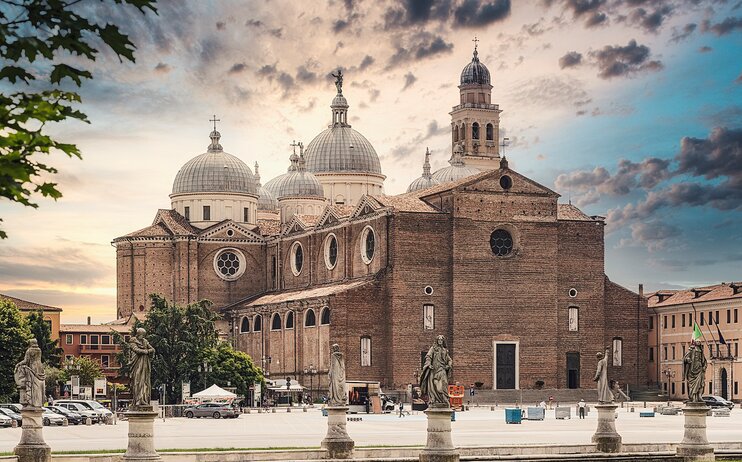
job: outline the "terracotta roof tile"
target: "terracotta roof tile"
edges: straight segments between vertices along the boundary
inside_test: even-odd
[[[587,215],[575,206],[571,204],[557,204],[557,220],[584,221],[596,221],[596,220]]]
[[[257,220],[258,228],[257,232],[264,236],[270,236],[279,234],[281,230],[281,224],[280,220],[270,220],[261,219]]]
[[[310,228],[315,226],[319,220],[320,216],[314,215],[306,215],[302,214],[300,215],[295,215],[297,219],[301,221],[306,227]]]
[[[172,236],[172,232],[162,223],[158,223],[147,227],[130,233],[125,235],[124,237],[159,237],[163,236],[168,237]]]
[[[160,219],[177,235],[192,235],[199,234],[201,230],[191,225],[187,219],[174,210],[170,209],[159,209],[155,220],[155,224]]]
[[[28,301],[6,295],[0,293],[0,298],[6,299],[12,301],[16,305],[19,310],[24,311],[35,311],[40,310],[54,312],[61,312],[62,308],[50,306]]]
[[[348,217],[351,215],[355,208],[354,206],[344,205],[333,205],[329,207],[334,211],[336,216],[340,218]]]
[[[369,196],[381,205],[385,207],[391,207],[398,211],[407,212],[437,213],[441,211],[420,199],[417,194],[419,191],[392,196],[380,195]]]
[[[328,296],[355,289],[364,285],[371,283],[373,279],[364,279],[344,283],[318,287],[303,290],[293,291],[288,291],[260,296],[245,304],[239,303],[231,306],[238,306],[249,307],[260,306],[270,304]]]
[[[67,333],[77,332],[82,333],[90,332],[93,333],[107,333],[113,331],[123,333],[128,333],[131,329],[131,327],[126,325],[100,324],[60,324],[60,332]]]
[[[725,283],[709,286],[692,288],[685,290],[662,290],[647,295],[648,303],[648,307],[653,308],[685,304],[728,299],[742,299],[742,282]],[[735,295],[731,284],[738,286],[737,292]],[[660,300],[660,295],[666,295],[661,303]]]

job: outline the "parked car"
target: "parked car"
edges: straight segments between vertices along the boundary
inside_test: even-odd
[[[703,400],[706,405],[713,408],[718,407],[725,407],[731,410],[734,408],[734,403],[731,402],[719,396],[707,395],[702,397]]]
[[[66,403],[76,404],[92,411],[97,415],[97,421],[104,421],[113,415],[111,411],[96,401],[92,400],[80,400],[65,399],[61,400],[58,400],[53,403],[56,405],[60,405]]]
[[[8,427],[12,426],[13,419],[3,414],[0,414],[0,426],[4,427]]]
[[[84,423],[84,417],[79,413],[72,411],[60,406],[48,406],[45,408],[66,418],[69,424],[77,425],[83,423]]]
[[[0,407],[0,413],[1,413],[15,421],[19,427],[22,425],[22,418],[21,414],[15,412],[8,408],[6,408]]]
[[[83,419],[87,419],[88,417],[91,419],[92,423],[96,423],[100,421],[100,415],[96,412],[90,408],[81,403],[74,402],[70,402],[56,401],[55,406],[62,407],[70,411],[75,412],[82,415]]]
[[[23,404],[17,403],[3,403],[5,404],[0,404],[0,408],[7,408],[19,414],[21,413],[22,405]]]
[[[184,409],[184,414],[187,418],[200,417],[212,417],[216,419],[223,418],[237,418],[239,415],[238,410],[232,407],[228,404],[220,403],[204,403]]]
[[[44,426],[57,425],[64,425],[66,418],[62,415],[56,413],[46,408],[44,408],[42,415],[42,422]]]

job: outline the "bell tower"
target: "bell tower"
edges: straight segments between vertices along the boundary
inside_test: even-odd
[[[500,106],[491,102],[491,92],[492,88],[489,69],[479,60],[477,46],[478,39],[474,38],[475,43],[472,61],[465,66],[461,73],[459,89],[461,94],[459,104],[453,107],[450,113],[452,120],[452,135],[451,146],[452,152],[456,145],[460,145],[463,149],[462,159],[467,166],[482,170],[499,169],[500,154],[498,145],[499,138]]]

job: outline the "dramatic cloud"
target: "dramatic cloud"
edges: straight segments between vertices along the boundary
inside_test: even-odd
[[[454,25],[462,27],[482,27],[501,20],[509,16],[511,7],[510,0],[478,1],[480,0],[464,0],[454,11]]]
[[[405,78],[405,83],[402,89],[402,91],[404,91],[411,87],[417,80],[417,77],[410,72],[404,76]]]
[[[528,106],[551,107],[557,107],[566,105],[579,107],[579,103],[590,99],[581,82],[577,79],[566,75],[560,76],[537,77],[524,82],[512,90],[512,97],[521,104]]]
[[[171,71],[171,67],[167,64],[162,62],[160,62],[154,67],[154,71],[157,73],[165,74]]]
[[[296,80],[292,76],[284,71],[278,70],[277,65],[273,64],[274,65],[264,65],[255,73],[260,77],[265,79],[272,83],[274,82],[278,84],[284,91],[283,95],[284,99],[288,94],[289,90],[294,86]]]
[[[314,72],[309,70],[306,65],[302,65],[297,68],[296,80],[305,83],[315,83],[318,79],[318,74]]]
[[[673,28],[672,36],[670,41],[674,43],[678,43],[688,38],[697,28],[697,24],[693,23],[688,23],[681,29]]]
[[[577,66],[581,63],[583,58],[582,54],[575,51],[572,51],[567,53],[559,59],[559,65],[561,69]]]
[[[415,35],[409,39],[409,43],[397,45],[395,54],[390,58],[386,69],[392,68],[403,63],[407,63],[410,61],[416,61],[442,54],[450,53],[453,49],[453,44],[445,41],[442,36],[436,36],[427,32],[422,32]]]
[[[722,36],[737,30],[742,30],[742,17],[729,17],[719,23],[713,24],[708,20],[703,21],[701,29],[702,32],[711,32],[718,36]]]
[[[370,66],[374,64],[375,60],[372,56],[368,55],[366,55],[363,59],[358,67],[359,71],[363,71],[370,67]]]
[[[662,25],[666,18],[670,16],[673,12],[673,8],[669,5],[661,5],[651,12],[650,12],[643,8],[638,8],[632,11],[629,17],[630,22],[641,27],[647,32],[656,33],[657,31]]]
[[[681,235],[681,231],[678,227],[658,220],[647,222],[635,223],[630,226],[631,230],[631,239],[623,239],[619,242],[619,246],[642,246],[647,248],[651,252],[666,249],[675,238]]]
[[[432,21],[448,23],[453,27],[482,27],[504,19],[509,16],[511,8],[510,0],[404,0],[401,5],[389,8],[385,11],[383,19],[385,30],[407,28],[411,26],[423,25]]]
[[[599,77],[606,79],[629,76],[635,73],[646,71],[656,71],[662,69],[663,65],[659,60],[649,60],[650,52],[649,48],[643,45],[638,45],[635,40],[631,40],[626,46],[605,46],[601,50],[589,53],[595,61],[599,69]]]
[[[247,69],[247,65],[244,63],[234,63],[230,68],[228,71],[229,74],[236,74],[241,73]]]

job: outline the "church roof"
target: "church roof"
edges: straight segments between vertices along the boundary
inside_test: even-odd
[[[390,207],[398,211],[404,212],[433,213],[440,213],[440,211],[429,204],[421,200],[417,194],[418,191],[394,196],[386,196],[382,195],[378,196],[370,196],[382,206],[386,207]]]
[[[128,238],[135,238],[158,237],[178,235],[195,235],[200,234],[201,230],[193,226],[181,215],[177,211],[170,209],[159,209],[153,221],[152,225],[130,233],[118,238],[114,239],[113,243]]]
[[[0,294],[0,299],[5,299],[13,302],[20,311],[37,311],[39,310],[51,312],[61,312],[62,308],[45,305],[21,299],[4,294]]]
[[[575,206],[571,204],[557,204],[557,220],[584,221],[596,221],[595,219],[587,215]]]
[[[276,235],[280,234],[281,226],[280,220],[274,220],[258,219],[257,221],[258,229],[259,233],[264,236],[269,236]]]
[[[358,288],[368,284],[372,283],[372,279],[365,278],[363,279],[337,284],[315,287],[309,289],[290,291],[286,291],[259,296],[248,302],[243,305],[245,307],[252,307],[314,298],[325,297]],[[239,302],[230,306],[232,307],[243,304]]]
[[[666,290],[658,291],[648,295],[648,307],[655,308],[693,303],[721,300],[732,299],[742,300],[742,282],[729,282],[708,286],[692,288],[684,290]]]

